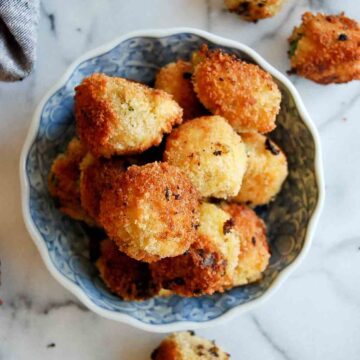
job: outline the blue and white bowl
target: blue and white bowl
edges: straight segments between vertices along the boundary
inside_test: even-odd
[[[242,313],[251,309],[270,296],[299,264],[308,251],[323,202],[324,190],[319,139],[317,132],[296,90],[289,80],[265,61],[261,56],[247,46],[196,29],[172,29],[170,30],[143,31],[124,36],[83,56],[71,66],[66,73],[40,103],[35,113],[21,156],[20,169],[23,215],[28,230],[38,248],[47,267],[54,277],[81,300],[88,308],[105,317],[130,324],[146,330],[162,332],[200,327],[212,323],[216,323]],[[270,265],[261,281],[251,285],[235,288],[223,294],[193,298],[184,298],[176,296],[157,298],[142,302],[122,301],[107,290],[99,276],[93,263],[89,260],[88,239],[81,224],[61,214],[56,208],[47,188],[47,176],[53,159],[63,150],[74,133],[73,95],[75,86],[92,73],[99,72],[152,84],[158,69],[168,63],[180,58],[188,59],[193,51],[203,43],[207,43],[211,47],[219,47],[241,58],[259,65],[276,79],[282,92],[281,111],[277,119],[278,126],[271,136],[283,149],[288,157],[289,175],[278,198],[266,209],[262,209],[261,213],[268,226],[271,251],[272,255]]]

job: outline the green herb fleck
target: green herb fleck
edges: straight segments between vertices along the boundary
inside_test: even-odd
[[[297,35],[299,36],[295,39],[291,41],[290,42],[288,54],[290,58],[295,55],[296,49],[297,51],[298,44],[302,36],[303,35]]]

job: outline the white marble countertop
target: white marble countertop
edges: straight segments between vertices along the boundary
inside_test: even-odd
[[[24,226],[21,215],[18,170],[19,155],[35,107],[42,95],[79,55],[120,35],[137,29],[185,26],[201,28],[250,45],[276,67],[285,73],[289,66],[286,54],[286,38],[305,10],[336,12],[343,11],[360,21],[360,7],[357,0],[290,0],[278,17],[255,24],[245,22],[223,10],[222,0],[141,0],[121,1],[74,0],[67,2],[56,0],[43,0],[42,4],[38,46],[38,59],[36,69],[30,77],[22,82],[0,85],[0,255],[2,263],[2,280],[0,294],[3,304],[0,308],[0,359],[120,359],[125,360],[148,359],[151,351],[161,339],[162,335],[148,333],[99,317],[86,309],[50,276]],[[216,340],[236,359],[299,360],[342,359],[355,360],[360,358],[360,166],[360,82],[343,85],[320,86],[303,79],[292,78],[320,132],[323,147],[327,195],[325,207],[309,255],[300,267],[271,299],[253,312],[239,317],[223,325],[199,331],[200,334]]]

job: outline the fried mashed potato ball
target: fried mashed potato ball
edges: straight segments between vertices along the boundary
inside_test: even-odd
[[[79,166],[87,151],[86,149],[77,138],[73,138],[69,143],[65,153],[58,155],[54,161],[51,167],[48,178],[48,188],[51,195],[59,201],[59,210],[75,220],[81,220],[86,222],[90,225],[94,224],[93,220],[81,206],[79,186],[80,170]]]
[[[252,206],[263,205],[271,201],[281,189],[282,185],[288,174],[287,160],[285,155],[275,143],[263,135],[262,134],[243,134],[242,137],[247,149],[248,157],[248,164],[247,169],[243,178],[242,185],[239,194],[233,199],[239,202],[245,203]]]
[[[167,138],[164,156],[164,160],[182,169],[188,176],[203,197],[208,197],[225,198],[236,195],[240,189],[242,178],[246,169],[247,158],[245,148],[240,136],[234,131],[224,118],[217,116],[205,116],[186,122],[172,132]]]
[[[240,252],[237,264],[233,278],[232,286],[238,286],[254,282],[261,279],[263,271],[266,269],[269,263],[270,256],[269,247],[267,241],[266,230],[266,226],[262,219],[260,219],[252,209],[244,205],[222,203],[222,209],[229,213],[234,222],[234,228],[240,235]]]
[[[203,114],[205,110],[199,101],[194,91],[191,80],[192,72],[192,63],[181,60],[167,65],[160,69],[156,76],[155,88],[160,89],[172,95],[175,101],[177,101],[183,110],[183,116],[184,120],[192,119]]]
[[[180,332],[172,334],[165,338],[155,350],[151,353],[151,360],[226,360],[230,359],[230,355],[226,353],[213,342],[195,335],[194,331],[189,331],[187,332]]]
[[[233,279],[234,271],[237,266],[240,246],[240,239],[239,235],[233,228],[233,223],[231,217],[224,211],[215,205],[208,203],[203,203],[200,207],[200,225],[198,229],[198,237],[187,252],[178,256],[165,258],[150,265],[155,282],[161,287],[172,291],[180,295],[189,297],[194,296],[200,296],[206,294],[212,294],[217,291],[222,291],[232,283]]]
[[[338,83],[344,83],[354,80],[360,80],[360,28],[357,22],[348,18],[343,14],[337,15],[313,14],[307,11],[302,17],[302,23],[299,27],[295,27],[292,34],[289,39],[289,43],[290,47],[289,54],[291,65],[290,73],[294,73],[314,81],[321,84]]]
[[[222,116],[227,119],[234,129],[238,132],[257,132],[266,133],[272,130],[276,127],[275,123],[276,117],[280,109],[281,95],[278,87],[272,78],[270,74],[261,69],[259,66],[242,61],[234,56],[223,52],[219,50],[209,51],[206,46],[203,46],[200,51],[193,55],[194,72],[192,79],[195,91],[203,105],[212,113]]]
[[[285,0],[225,0],[225,4],[230,11],[236,13],[241,16],[248,21],[252,21],[256,22],[258,20],[275,16],[280,10]]]
[[[101,254],[96,263],[98,269],[101,277],[109,289],[115,294],[119,296],[124,300],[145,300],[154,296],[158,293],[159,290],[153,281],[149,267],[147,263],[137,261],[120,252],[115,243],[109,239],[107,239],[101,242],[100,247]]]
[[[129,256],[137,260],[148,262],[156,261],[164,257],[175,256],[184,253],[196,239],[196,227],[198,223],[198,194],[191,182],[181,170],[166,163],[152,163],[142,166],[131,166],[118,178],[112,187],[103,191],[100,203],[100,221],[110,238],[114,240],[121,250]]]
[[[83,80],[75,90],[75,107],[77,131],[81,139],[95,157],[141,153],[152,146],[160,144],[164,133],[169,133],[173,125],[182,123],[182,110],[169,94],[161,90],[153,89],[141,84],[121,78],[111,77],[101,74],[94,74]]]
[[[122,158],[113,158],[109,159],[101,158],[94,158],[89,152],[82,161],[80,165],[81,174],[80,175],[80,197],[82,206],[92,218],[98,220],[100,208],[100,201],[103,190],[111,188],[114,183],[116,183],[116,179],[125,171],[126,160]]]

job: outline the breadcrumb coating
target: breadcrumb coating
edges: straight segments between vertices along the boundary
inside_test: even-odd
[[[217,116],[206,116],[189,121],[183,124],[172,132],[167,138],[164,156],[164,160],[175,166],[181,168],[188,176],[201,195],[201,196],[206,197],[226,198],[235,195],[239,192],[243,176],[246,169],[247,158],[245,148],[240,136],[234,131],[224,118]]]
[[[192,119],[205,113],[205,110],[199,101],[194,91],[191,80],[192,72],[192,63],[181,60],[168,64],[160,69],[156,76],[155,88],[160,89],[172,95],[175,101],[177,101],[183,110],[183,116],[184,120]]]
[[[237,132],[257,132],[266,133],[271,131],[276,127],[275,123],[276,117],[280,109],[281,94],[277,85],[272,78],[270,74],[261,69],[258,65],[247,63],[239,59],[232,55],[222,52],[221,50],[209,51],[206,46],[203,46],[200,51],[193,56],[194,69],[193,80],[194,88],[202,104],[212,113],[222,116],[228,120],[228,121]]]
[[[290,72],[309,79],[321,84],[338,83],[344,83],[354,80],[360,80],[360,29],[359,25],[355,20],[351,20],[342,13],[338,15],[314,14],[307,12],[302,17],[302,23],[299,27],[295,27],[292,34],[289,39],[289,55],[291,63],[291,68]]]
[[[232,283],[233,279],[234,271],[237,265],[240,246],[240,238],[238,233],[234,231],[232,221],[229,215],[215,205],[207,203],[203,203],[200,207],[200,225],[198,231],[198,237],[187,252],[179,256],[166,258],[151,264],[151,268],[155,282],[161,287],[168,289],[182,296],[200,296],[206,294],[212,294],[217,291],[221,292]]]
[[[69,143],[65,153],[58,155],[54,161],[51,167],[48,178],[48,188],[51,195],[59,201],[59,210],[75,220],[79,220],[87,222],[90,225],[94,225],[94,221],[86,212],[82,207],[80,201],[79,181],[80,175],[80,163],[87,152],[86,148],[80,143],[79,139],[73,138]]]
[[[248,164],[247,169],[243,178],[242,185],[240,191],[234,200],[240,202],[253,206],[268,204],[278,193],[281,189],[282,185],[288,174],[287,160],[285,155],[279,147],[271,140],[265,136],[260,134],[243,134],[242,137],[247,149],[248,157]]]
[[[114,240],[121,250],[129,256],[139,261],[152,262],[168,256],[174,256],[184,253],[196,239],[197,233],[196,229],[198,222],[198,194],[187,176],[179,169],[166,163],[152,163],[142,166],[131,166],[118,178],[113,186],[103,191],[100,204],[100,221],[110,238]]]
[[[120,155],[141,153],[152,146],[160,144],[164,134],[170,132],[173,126],[182,122],[182,110],[169,94],[161,90],[153,89],[141,84],[122,78],[110,77],[103,74],[94,74],[83,80],[81,84],[75,88],[75,107],[77,131],[81,139],[95,157],[109,157],[113,155]]]
[[[195,335],[194,331],[189,331],[187,332],[182,332],[171,334],[162,341],[158,348],[155,349],[151,355],[151,360],[222,360],[226,360],[230,359],[230,355],[226,353],[213,342]]]
[[[101,255],[96,264],[101,277],[107,286],[111,291],[119,296],[124,300],[145,300],[154,296],[158,293],[159,289],[154,283],[147,263],[140,262],[129,257],[120,251],[114,242],[107,238],[106,240],[102,241],[100,246],[101,250]]]
[[[241,16],[246,20],[255,22],[258,20],[267,18],[275,16],[281,9],[283,4],[285,3],[285,0],[224,0],[225,4],[230,11],[236,13]]]
[[[80,165],[81,172],[80,179],[80,192],[81,204],[82,206],[92,218],[98,220],[100,208],[100,201],[103,190],[111,188],[116,182],[118,178],[125,170],[126,160],[123,158],[113,158],[109,159],[101,158],[94,158],[90,153],[85,156]]]
[[[222,203],[222,209],[229,213],[234,222],[234,228],[240,235],[240,252],[237,266],[236,267],[231,286],[238,286],[254,282],[262,278],[262,274],[267,267],[269,263],[270,256],[266,233],[266,226],[262,219],[261,220],[252,209],[244,205]]]

